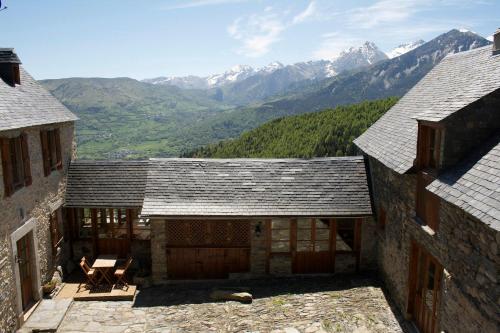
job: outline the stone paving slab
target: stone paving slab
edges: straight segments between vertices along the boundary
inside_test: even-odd
[[[62,299],[60,300],[44,299],[40,303],[24,324],[21,329],[18,330],[18,333],[24,333],[31,332],[35,329],[46,330],[57,330],[66,313],[72,302],[72,299]]]
[[[101,332],[131,333],[138,332],[165,332],[169,333],[198,332],[252,332],[295,333],[354,332],[358,333],[377,332],[407,332],[405,321],[393,312],[380,286],[371,279],[348,277],[344,278],[330,277],[273,279],[238,282],[226,282],[226,285],[244,286],[249,288],[254,297],[253,304],[243,304],[236,302],[215,302],[210,300],[209,296],[215,284],[172,285],[148,288],[139,292],[134,302],[74,302],[57,331],[63,333]]]

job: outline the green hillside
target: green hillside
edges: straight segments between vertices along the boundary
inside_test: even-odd
[[[186,129],[206,121],[229,107],[211,98],[206,91],[186,90],[171,86],[154,85],[127,78],[104,79],[100,78],[70,78],[68,79],[46,80],[41,82],[49,91],[80,118],[77,124],[78,157],[95,159],[112,158],[144,158],[158,156],[177,156],[183,151],[211,142],[206,137],[189,135]]]
[[[304,158],[330,156],[337,156],[354,155],[356,149],[352,141],[363,132],[397,102],[397,98],[391,97],[382,100],[368,101],[347,106],[340,106],[333,109],[327,109],[319,112],[281,118],[269,122],[255,129],[244,133],[237,139],[223,141],[219,143],[206,146],[184,155],[192,157],[209,157],[218,158],[241,157],[258,157],[271,158],[300,157]]]

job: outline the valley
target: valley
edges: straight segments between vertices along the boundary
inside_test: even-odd
[[[258,70],[245,66],[238,66],[225,73],[206,77],[159,78],[140,81],[128,78],[75,78],[40,81],[49,91],[80,118],[77,125],[78,157],[90,159],[118,158],[137,159],[188,155],[200,147],[213,144],[222,140],[238,138],[241,134],[275,119],[384,98],[402,96],[410,89],[442,59],[449,54],[468,50],[490,44],[488,40],[471,32],[454,29],[425,43],[419,41],[411,45],[402,45],[393,52],[405,53],[391,58],[380,51],[375,44],[368,42],[359,47],[346,50],[337,59],[304,62],[286,66],[277,62]],[[341,149],[343,154],[350,153]],[[336,155],[337,151],[328,153]]]

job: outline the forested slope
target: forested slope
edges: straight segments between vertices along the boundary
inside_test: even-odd
[[[200,148],[184,155],[191,157],[209,157],[218,158],[241,157],[261,157],[270,158],[299,157],[308,158],[313,157],[354,155],[357,151],[352,141],[363,132],[397,102],[396,96],[384,99],[364,102],[346,106],[341,106],[331,109],[273,120],[259,127],[244,133],[238,138],[231,140],[227,140]]]

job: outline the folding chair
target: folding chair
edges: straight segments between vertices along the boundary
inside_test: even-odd
[[[114,276],[117,278],[116,285],[120,285],[125,286],[128,288],[128,284],[126,278],[126,274],[129,267],[132,262],[132,258],[128,258],[126,262],[123,267],[118,267],[115,271]]]
[[[80,266],[84,273],[87,279],[86,285],[88,290],[89,285],[91,287],[95,285],[96,271],[95,269],[91,268],[88,264],[86,257],[82,257],[80,264]]]

